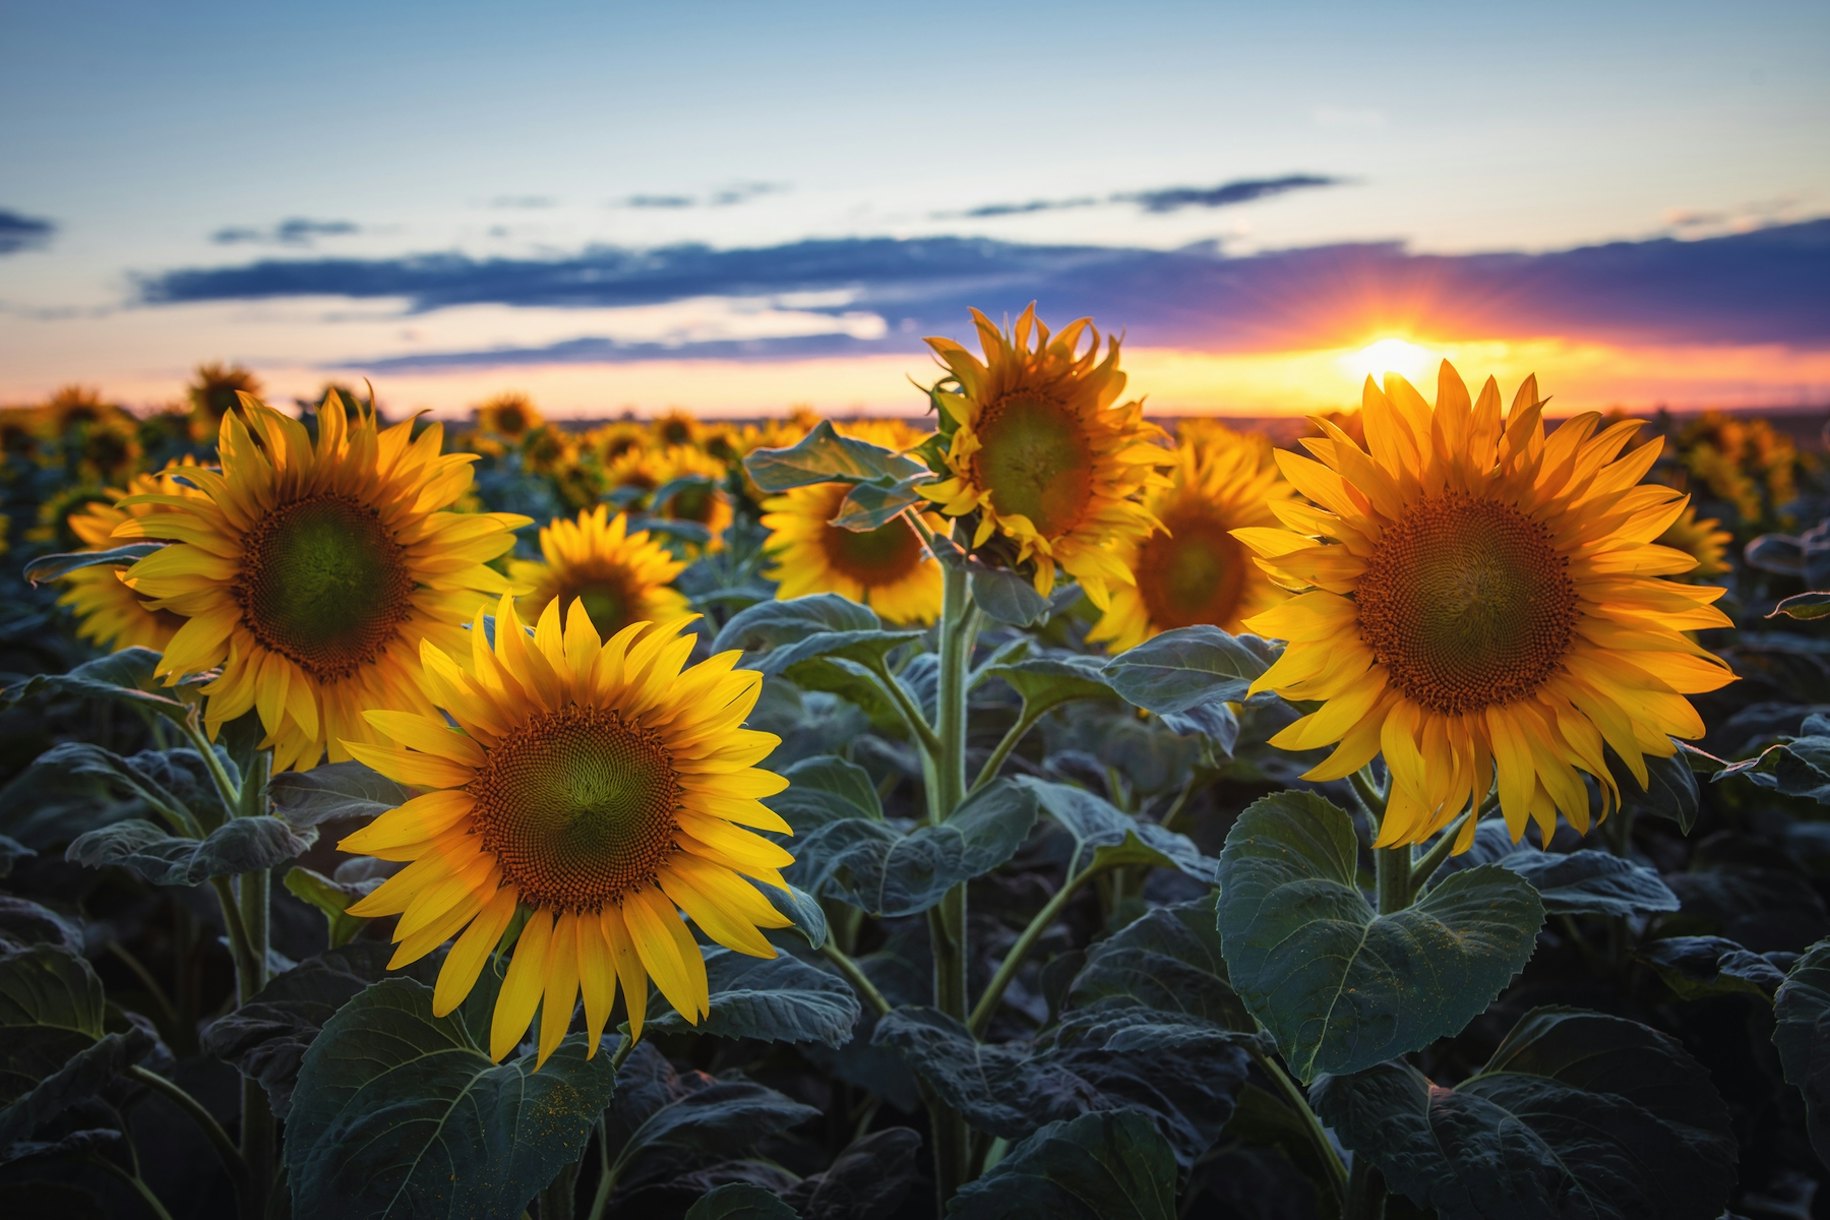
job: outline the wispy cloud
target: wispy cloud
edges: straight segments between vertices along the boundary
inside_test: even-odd
[[[602,246],[551,259],[478,259],[455,253],[391,259],[264,260],[239,266],[172,270],[141,280],[141,301],[152,304],[320,296],[401,300],[414,313],[472,304],[603,309],[718,297],[774,302],[795,298],[807,312],[835,318],[832,335],[664,346],[624,343],[612,335],[551,347],[405,356],[412,365],[649,359],[658,354],[734,358],[911,350],[922,335],[958,331],[968,305],[1010,313],[1035,297],[1053,319],[1091,313],[1138,344],[1214,352],[1311,348],[1359,342],[1377,328],[1401,326],[1441,339],[1559,337],[1624,344],[1774,344],[1830,350],[1830,219],[1694,240],[1659,238],[1540,253],[1420,254],[1397,243],[1357,243],[1229,256],[1210,246],[1171,250],[1081,245],[1037,245],[957,237],[836,239],[722,250],[694,244],[642,250]],[[881,318],[880,338],[860,338],[836,325],[840,315]],[[376,368],[405,367],[384,358],[360,362]]]
[[[786,190],[785,184],[757,181],[736,182],[702,194],[634,194],[616,201],[612,206],[640,209],[684,209],[700,207],[728,207],[742,204],[764,195]]]
[[[1102,196],[1086,196],[984,204],[963,211],[937,213],[935,219],[990,219],[1110,205],[1134,205],[1151,214],[1164,214],[1193,208],[1212,209],[1238,205],[1289,192],[1344,184],[1350,180],[1339,176],[1300,173],[1271,178],[1235,180],[1208,187],[1177,186],[1141,191],[1115,192]]]
[[[266,227],[238,226],[220,228],[212,234],[210,240],[217,244],[257,244],[302,247],[314,246],[319,238],[356,235],[362,227],[349,220],[319,220],[304,218],[288,218]]]
[[[503,195],[489,200],[486,206],[498,210],[539,210],[555,207],[558,201],[555,197],[544,195]]]
[[[0,208],[0,255],[12,254],[42,248],[48,244],[57,227],[53,221],[32,217]]]

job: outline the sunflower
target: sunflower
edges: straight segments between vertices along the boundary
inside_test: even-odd
[[[143,455],[139,424],[134,418],[123,413],[112,413],[92,421],[82,427],[75,452],[79,469],[83,474],[102,482],[122,482],[137,471]]]
[[[607,506],[600,505],[571,519],[555,519],[540,531],[539,544],[545,562],[515,560],[509,564],[509,579],[531,589],[522,600],[537,615],[552,603],[567,606],[581,600],[595,625],[613,634],[636,622],[673,620],[689,612],[685,598],[670,586],[685,566],[644,531],[629,532],[624,514],[609,518]]]
[[[704,958],[681,912],[713,940],[737,952],[767,958],[777,952],[758,930],[788,925],[751,881],[781,888],[790,853],[745,826],[791,835],[790,826],[758,800],[784,790],[786,779],[756,767],[780,739],[740,727],[761,694],[761,674],[735,667],[737,651],[683,668],[697,638],[680,634],[690,616],[661,624],[635,623],[603,641],[580,602],[546,605],[531,640],[506,596],[497,607],[492,647],[479,610],[463,664],[432,642],[424,646],[425,699],[452,719],[422,713],[370,712],[374,733],[399,745],[350,744],[351,754],[397,782],[430,789],[342,841],[343,850],[410,863],[349,910],[364,917],[399,915],[393,968],[409,964],[456,935],[436,982],[433,1012],[446,1015],[465,999],[519,912],[525,915],[494,1010],[489,1051],[499,1061],[519,1043],[539,1007],[538,1068],[564,1038],[582,990],[591,1055],[595,1054],[620,984],[632,1036],[640,1037],[651,977],[669,1004],[694,1025],[709,1009]]]
[[[1661,579],[1694,567],[1694,558],[1653,542],[1681,515],[1687,500],[1674,489],[1640,483],[1661,450],[1659,439],[1625,449],[1640,424],[1577,415],[1547,436],[1534,377],[1526,380],[1502,422],[1498,387],[1490,378],[1474,403],[1454,369],[1444,362],[1434,411],[1404,379],[1388,376],[1383,394],[1369,379],[1364,390],[1365,449],[1322,420],[1323,437],[1303,442],[1316,459],[1278,452],[1284,475],[1316,505],[1282,502],[1273,508],[1287,529],[1256,527],[1236,531],[1272,574],[1298,595],[1247,621],[1251,630],[1290,641],[1285,653],[1250,689],[1321,704],[1271,739],[1293,750],[1336,747],[1306,778],[1340,780],[1382,753],[1392,782],[1378,846],[1421,843],[1497,786],[1500,809],[1516,841],[1531,818],[1548,842],[1559,812],[1581,832],[1589,828],[1589,797],[1580,773],[1596,777],[1606,815],[1621,795],[1603,754],[1610,748],[1646,786],[1645,757],[1674,754],[1673,737],[1700,737],[1704,726],[1685,696],[1719,688],[1734,679],[1728,668],[1683,633],[1730,624],[1711,604],[1724,591]],[[1455,846],[1464,849],[1475,833],[1471,818]]]
[[[121,578],[121,570],[111,566],[94,566],[72,570],[60,578],[67,590],[58,601],[78,617],[76,636],[109,651],[141,646],[161,652],[186,620],[170,611],[150,608]],[[125,520],[158,512],[157,505],[136,498],[160,494],[203,500],[203,494],[183,480],[187,472],[197,469],[194,460],[170,463],[163,472],[136,474],[124,488],[110,488],[104,494],[109,498],[90,502],[69,517],[68,528],[88,549],[103,550],[122,545],[114,533]],[[127,497],[136,497],[133,503],[122,504]]]
[[[1709,580],[1727,574],[1732,569],[1726,557],[1727,549],[1733,542],[1733,533],[1722,528],[1719,520],[1714,518],[1699,518],[1695,504],[1686,504],[1682,514],[1657,540],[1658,545],[1683,552],[1696,560],[1696,565],[1687,575],[1691,581]]]
[[[1207,623],[1235,633],[1242,629],[1243,620],[1282,601],[1282,593],[1230,531],[1241,528],[1276,525],[1272,504],[1291,497],[1293,491],[1278,473],[1264,440],[1205,422],[1199,428],[1182,428],[1169,485],[1151,492],[1144,504],[1165,529],[1142,539],[1128,537],[1117,544],[1115,554],[1134,576],[1134,582],[1113,588],[1107,609],[1086,638],[1118,653],[1171,628]]]
[[[526,395],[514,391],[491,397],[476,408],[474,425],[479,431],[510,442],[518,441],[544,423],[543,417]]]
[[[985,355],[983,364],[955,341],[937,337],[928,340],[958,385],[937,395],[952,429],[945,459],[951,476],[924,489],[949,517],[979,513],[972,546],[981,547],[997,532],[1017,544],[1017,563],[1034,561],[1036,589],[1046,596],[1052,591],[1057,566],[1076,578],[1097,607],[1106,608],[1109,584],[1129,584],[1133,578],[1112,552],[1115,545],[1149,534],[1158,525],[1138,500],[1141,492],[1161,481],[1154,468],[1169,464],[1160,430],[1143,420],[1141,402],[1114,405],[1125,384],[1116,338],[1100,360],[1098,331],[1084,318],[1054,336],[1036,319],[1032,303],[1007,336],[978,311],[973,311]],[[1084,355],[1078,351],[1083,336],[1092,338]]]
[[[651,433],[658,446],[662,448],[685,445],[697,447],[705,436],[705,430],[698,420],[681,408],[675,407],[651,421]]]
[[[653,457],[649,470],[655,480],[655,490],[659,491],[678,480],[692,480],[656,499],[649,505],[652,514],[665,520],[689,522],[704,526],[710,535],[705,550],[714,551],[722,545],[722,535],[734,519],[731,497],[723,486],[729,470],[724,464],[696,447],[678,445],[669,447]]]
[[[263,393],[258,378],[239,364],[212,363],[199,366],[187,391],[190,411],[189,430],[195,441],[206,443],[217,435],[223,418],[239,409],[241,394],[257,398]]]
[[[929,624],[938,618],[944,587],[940,569],[915,530],[900,517],[872,530],[854,531],[831,524],[851,487],[838,482],[797,487],[764,502],[763,526],[771,531],[764,548],[775,560],[767,576],[778,583],[777,596],[785,599],[830,591],[870,607],[886,619],[901,623]],[[944,523],[931,513],[923,516],[933,529],[944,529]]]
[[[430,710],[414,678],[422,638],[454,648],[462,644],[464,624],[486,593],[508,593],[514,586],[484,564],[513,547],[511,530],[529,522],[524,516],[439,511],[463,495],[470,485],[472,455],[441,455],[442,427],[433,423],[414,437],[410,421],[382,430],[367,411],[352,419],[335,396],[318,413],[316,443],[299,422],[250,398],[221,422],[219,471],[186,472],[203,497],[163,495],[146,498],[161,510],[123,522],[115,536],[170,539],[175,543],[137,562],[124,577],[136,592],[188,620],[168,644],[157,671],[171,680],[221,666],[221,675],[204,687],[208,731],[257,709],[277,769],[310,768],[327,752],[333,762],[349,757],[343,742],[377,737],[360,714],[368,709]]]
[[[38,408],[16,406],[0,408],[0,456],[20,458],[29,461],[37,457],[40,450],[41,414]]]
[[[122,414],[119,407],[104,401],[96,390],[78,385],[68,385],[56,391],[46,403],[40,417],[47,434],[56,437],[77,432],[96,422]]]
[[[48,544],[58,551],[72,551],[85,546],[84,539],[74,531],[73,525],[75,518],[91,505],[112,503],[113,496],[100,485],[91,481],[80,481],[63,485],[45,497],[38,507],[34,526],[24,535],[28,540]]]

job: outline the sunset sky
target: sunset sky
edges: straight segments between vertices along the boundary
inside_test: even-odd
[[[197,362],[236,359],[255,369],[277,401],[368,376],[386,404],[456,413],[496,389],[525,388],[551,413],[591,415],[683,405],[706,414],[760,414],[800,401],[827,411],[917,412],[934,369],[922,336],[969,334],[968,305],[1011,316],[1033,298],[1057,325],[1083,313],[1125,337],[1132,388],[1158,410],[1277,414],[1352,404],[1366,371],[1425,373],[1446,354],[1472,379],[1536,372],[1561,407],[1830,402],[1830,4],[1804,3],[1435,5],[1181,3],[870,6],[853,3],[486,6],[448,2],[379,5],[13,4],[0,19],[0,402],[29,402],[75,380],[139,406],[174,400]]]

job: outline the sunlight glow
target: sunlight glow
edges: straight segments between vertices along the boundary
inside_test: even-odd
[[[1424,382],[1431,378],[1441,358],[1440,354],[1407,339],[1396,337],[1383,337],[1344,358],[1343,362],[1357,380],[1370,376],[1376,381],[1382,381],[1386,373],[1395,373],[1414,383]]]

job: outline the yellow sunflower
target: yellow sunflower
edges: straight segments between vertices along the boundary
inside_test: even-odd
[[[649,506],[653,515],[666,520],[693,522],[709,530],[708,552],[722,547],[722,535],[732,522],[734,514],[731,498],[723,486],[728,470],[724,463],[695,447],[676,444],[655,455],[649,468],[657,491],[676,480],[688,477],[703,481],[672,492]]]
[[[690,619],[630,625],[604,642],[580,603],[546,605],[531,640],[506,596],[496,610],[493,648],[479,611],[464,664],[430,641],[424,648],[426,700],[451,717],[414,713],[370,712],[375,733],[399,745],[349,744],[354,756],[398,782],[429,790],[342,841],[342,849],[409,864],[349,910],[359,916],[399,915],[393,968],[411,963],[456,936],[436,982],[433,1009],[442,1016],[464,1001],[518,913],[526,913],[494,1010],[489,1051],[498,1061],[518,1044],[539,1008],[538,1067],[563,1040],[582,990],[591,1054],[595,1054],[620,984],[632,1036],[640,1037],[650,977],[677,1012],[694,1024],[708,1012],[708,983],[701,951],[681,915],[732,951],[768,958],[777,952],[758,930],[789,925],[751,881],[781,887],[790,852],[743,827],[793,833],[760,799],[783,791],[788,781],[756,766],[780,739],[741,727],[761,692],[761,674],[737,668],[734,650],[682,669],[697,638],[680,634]]]
[[[826,483],[795,488],[764,502],[763,526],[771,531],[764,548],[775,560],[767,576],[778,583],[778,597],[785,599],[826,592],[836,593],[870,607],[885,619],[901,623],[929,624],[939,616],[944,586],[939,566],[913,528],[900,518],[870,531],[853,531],[831,524],[850,488],[848,484]],[[942,521],[932,514],[923,514],[932,529],[945,529]]]
[[[515,392],[508,392],[490,398],[476,408],[474,426],[481,432],[512,442],[518,441],[544,423],[543,417],[526,395]]]
[[[78,617],[76,636],[110,651],[139,646],[162,651],[186,620],[170,611],[153,609],[123,582],[121,570],[112,566],[96,566],[73,570],[60,578],[67,590],[58,601]],[[142,501],[122,504],[124,498],[161,494],[200,499],[203,495],[181,477],[197,465],[188,457],[160,472],[135,475],[124,489],[108,489],[106,500],[91,502],[69,517],[68,528],[88,549],[103,550],[122,545],[114,533],[124,521],[158,511],[154,504]]]
[[[257,398],[263,393],[258,378],[239,364],[225,366],[219,362],[199,366],[187,391],[190,410],[188,428],[195,441],[205,444],[218,434],[221,421],[225,416],[238,410],[242,393]]]
[[[1144,506],[1163,523],[1164,530],[1141,539],[1128,536],[1116,544],[1115,553],[1136,581],[1113,588],[1107,609],[1086,638],[1117,653],[1171,628],[1207,623],[1238,634],[1245,619],[1282,601],[1283,593],[1230,531],[1238,528],[1276,525],[1273,504],[1294,494],[1272,463],[1270,449],[1261,437],[1245,435],[1206,421],[1194,429],[1183,428],[1168,486],[1151,491]]]
[[[1728,573],[1732,568],[1726,557],[1727,548],[1733,543],[1733,535],[1715,518],[1699,518],[1694,504],[1687,504],[1679,518],[1657,540],[1659,545],[1683,552],[1696,560],[1696,566],[1687,574],[1691,580],[1706,580]]]
[[[174,543],[129,568],[125,581],[155,606],[189,619],[166,646],[159,670],[169,680],[219,667],[222,674],[203,688],[209,732],[255,708],[278,769],[310,768],[328,751],[332,762],[349,757],[343,742],[377,737],[361,714],[368,709],[430,710],[415,678],[423,638],[454,649],[462,644],[465,621],[486,596],[513,590],[506,578],[484,565],[513,546],[511,530],[529,522],[524,516],[441,512],[470,486],[472,455],[441,455],[442,427],[433,423],[414,438],[410,421],[382,430],[367,411],[352,419],[335,396],[319,411],[316,443],[299,422],[250,398],[221,422],[219,471],[186,472],[203,498],[165,494],[144,499],[161,510],[120,523],[116,538],[164,538]]]
[[[651,421],[651,431],[657,445],[663,449],[674,446],[698,446],[705,435],[704,428],[696,418],[681,408],[675,407]]]
[[[1252,630],[1290,642],[1284,654],[1251,688],[1320,704],[1271,740],[1292,750],[1336,747],[1306,778],[1339,780],[1382,754],[1392,782],[1378,846],[1421,843],[1497,786],[1500,808],[1516,840],[1531,818],[1548,841],[1559,812],[1581,832],[1589,826],[1589,798],[1580,773],[1597,778],[1604,817],[1620,797],[1603,754],[1611,748],[1645,786],[1647,757],[1674,754],[1673,737],[1697,738],[1704,727],[1685,695],[1717,689],[1734,679],[1727,667],[1683,633],[1730,624],[1711,604],[1723,590],[1661,579],[1692,568],[1694,558],[1654,543],[1686,507],[1680,492],[1641,481],[1660,453],[1658,439],[1626,451],[1638,422],[1602,426],[1600,415],[1579,415],[1546,435],[1535,379],[1527,378],[1502,421],[1498,386],[1489,378],[1476,403],[1445,361],[1434,410],[1403,378],[1388,376],[1383,394],[1369,379],[1364,392],[1365,449],[1319,419],[1323,437],[1303,442],[1316,459],[1278,452],[1284,474],[1315,506],[1289,500],[1273,507],[1286,529],[1254,527],[1236,533],[1296,596],[1247,621]],[[1455,846],[1473,841],[1471,818]]]
[[[1115,544],[1150,533],[1158,525],[1138,500],[1141,492],[1160,481],[1155,468],[1169,463],[1161,431],[1144,421],[1139,401],[1115,405],[1125,383],[1115,337],[1101,360],[1098,333],[1085,318],[1053,336],[1036,318],[1032,303],[1007,336],[977,310],[972,311],[986,358],[982,363],[956,342],[941,337],[927,340],[959,385],[938,397],[954,429],[945,458],[952,476],[925,488],[949,517],[978,512],[975,549],[999,532],[1018,545],[1017,563],[1034,561],[1036,589],[1045,595],[1052,591],[1057,566],[1076,578],[1097,607],[1106,608],[1109,585],[1130,583],[1133,577],[1113,553]],[[1081,338],[1090,336],[1091,344],[1080,353]]]
[[[509,579],[530,589],[521,600],[537,616],[553,603],[568,607],[574,600],[581,600],[595,625],[613,634],[636,622],[670,621],[688,613],[687,600],[670,585],[685,567],[645,531],[630,532],[624,514],[609,518],[607,506],[600,505],[571,519],[555,519],[540,531],[539,544],[545,562],[516,560],[509,563]]]
[[[118,412],[103,416],[83,426],[76,451],[79,470],[89,477],[104,483],[124,481],[138,471],[143,453],[138,422],[130,416]]]

